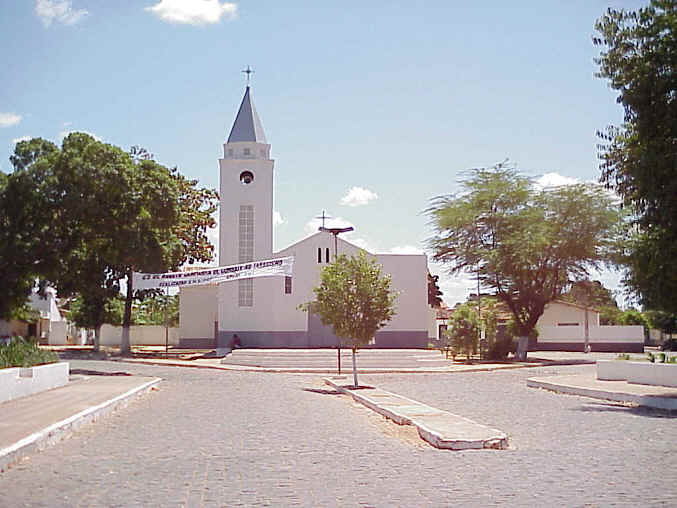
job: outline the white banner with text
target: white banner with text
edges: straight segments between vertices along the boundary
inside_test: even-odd
[[[218,283],[241,279],[271,276],[292,276],[294,256],[257,261],[193,271],[160,273],[133,273],[133,289],[138,290],[177,287],[183,287],[213,283]]]

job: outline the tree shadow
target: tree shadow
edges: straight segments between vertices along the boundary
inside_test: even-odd
[[[303,388],[303,392],[304,391],[326,395],[342,395],[342,393],[334,389],[323,389],[307,388]]]
[[[71,369],[70,372],[71,375],[75,375],[98,376],[132,376],[132,374],[127,372],[107,372],[97,371],[85,369]]]
[[[643,406],[628,406],[620,403],[606,402],[591,402],[576,408],[572,408],[571,411],[590,412],[595,412],[602,413],[607,412],[624,413],[651,418],[665,418],[672,419],[677,418],[677,410],[673,410],[647,407]]]

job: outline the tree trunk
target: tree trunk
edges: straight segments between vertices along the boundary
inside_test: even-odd
[[[131,316],[133,295],[132,276],[132,269],[130,268],[127,274],[127,290],[123,320],[123,324],[120,348],[121,355],[126,356],[131,355],[130,334]]]
[[[517,350],[517,359],[520,361],[525,361],[527,358],[527,354],[529,337],[525,335],[519,337],[518,345]]]
[[[352,350],[352,366],[354,381],[354,386],[356,389],[359,385],[358,386],[358,381],[356,365],[356,350],[354,347]]]
[[[95,327],[94,332],[94,340],[93,351],[97,353],[100,351],[100,341],[101,325],[99,325]]]

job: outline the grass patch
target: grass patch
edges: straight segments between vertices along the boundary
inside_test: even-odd
[[[27,340],[20,337],[13,337],[11,341],[7,344],[0,344],[0,368],[21,367],[29,367],[49,363],[54,363],[59,361],[57,354],[52,351],[40,349],[36,341],[29,339]]]

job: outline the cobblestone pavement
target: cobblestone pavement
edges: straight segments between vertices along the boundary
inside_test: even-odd
[[[37,454],[0,475],[0,506],[361,506],[487,506],[498,505],[521,506],[677,506],[677,487],[674,481],[677,434],[676,417],[663,412],[634,409],[585,398],[560,395],[525,387],[526,377],[592,371],[593,366],[555,367],[457,374],[363,376],[361,380],[508,432],[514,449],[458,452],[436,450],[422,442],[410,428],[396,426],[344,396],[335,395],[321,384],[320,376],[222,371],[103,362],[72,361],[72,368],[127,372],[165,378],[160,388],[117,412],[75,433],[71,438]]]

